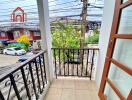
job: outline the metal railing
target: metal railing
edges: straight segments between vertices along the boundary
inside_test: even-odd
[[[39,99],[39,95],[43,92],[45,88],[47,83],[47,79],[45,63],[45,59],[44,55],[46,54],[46,51],[42,51],[34,56],[30,59],[22,63],[16,67],[8,71],[0,76],[0,100],[37,100]]]
[[[79,49],[71,48],[52,48],[54,58],[55,74],[57,79],[57,76],[72,76],[85,77],[89,77],[91,81],[93,71],[95,68],[94,66],[97,60],[98,50],[100,49],[96,48],[82,48],[84,49],[78,48]]]

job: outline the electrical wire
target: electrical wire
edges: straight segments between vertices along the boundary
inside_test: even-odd
[[[5,1],[1,1],[0,4],[3,4],[15,2],[23,2],[25,1],[15,0],[9,0]],[[48,1],[48,3],[50,3],[55,2],[60,0],[51,0],[53,1]]]
[[[78,1],[75,0],[73,1],[67,2],[55,4],[56,5],[50,5],[49,7],[61,5],[72,3],[74,2],[74,3]]]

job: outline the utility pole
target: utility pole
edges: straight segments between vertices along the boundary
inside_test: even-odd
[[[81,2],[83,2],[82,14],[81,15],[82,19],[81,28],[82,28],[81,35],[80,47],[83,48],[84,48],[85,36],[86,31],[87,19],[87,12],[88,0],[81,0]],[[80,59],[81,62],[83,62],[83,55],[84,57],[83,52],[82,50],[80,53],[81,58]]]
[[[82,15],[81,13],[82,21],[82,29],[81,36],[82,38],[81,37],[80,47],[83,48],[84,48],[85,35],[86,31],[87,21],[87,12],[88,0],[81,0],[82,3],[83,1]]]

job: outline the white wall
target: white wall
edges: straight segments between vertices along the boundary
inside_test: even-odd
[[[115,0],[104,0],[104,8],[103,15],[102,24],[100,32],[99,47],[100,50],[99,51],[98,61],[97,64],[96,77],[95,81],[96,79],[96,83],[98,87],[100,86],[101,78],[102,78],[102,74],[104,66],[105,59],[107,50],[108,43],[111,30],[112,23],[113,19],[114,9],[115,4]]]

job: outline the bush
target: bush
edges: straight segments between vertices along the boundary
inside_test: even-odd
[[[18,43],[10,43],[12,44],[8,44],[9,49],[11,47],[19,47],[27,51],[28,50],[26,46],[24,44]]]
[[[97,30],[93,30],[93,35],[86,38],[85,41],[86,44],[98,44],[99,40],[99,31]]]

